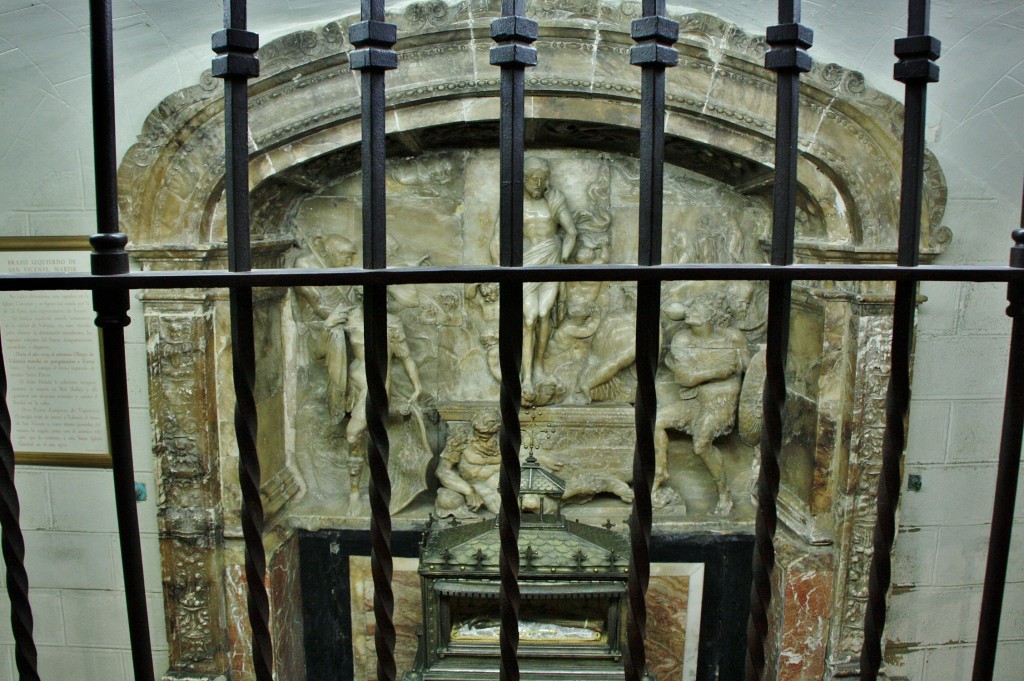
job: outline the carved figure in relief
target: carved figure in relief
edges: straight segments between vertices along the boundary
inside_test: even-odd
[[[363,460],[359,446],[367,430],[366,409],[367,389],[365,359],[365,342],[363,324],[362,291],[358,287],[354,291],[355,305],[336,309],[325,322],[326,329],[344,328],[352,358],[348,366],[346,412],[350,415],[345,430],[345,439],[348,446],[348,462],[350,482],[349,513],[361,507],[359,487],[363,466]],[[397,314],[389,312],[387,316],[388,362],[386,377],[386,388],[390,394],[392,373],[392,359],[399,359],[412,385],[412,393],[401,408],[403,414],[408,415],[417,409],[416,404],[423,391],[418,368],[413,359],[405,334],[404,326]]]
[[[546,354],[545,371],[552,376],[578,376],[590,355],[594,337],[611,305],[607,282],[572,281],[564,284],[556,307],[557,321]],[[572,259],[577,264],[604,264],[608,262],[610,239],[607,233],[590,231],[580,228],[578,236],[577,247]],[[582,400],[578,394],[575,401],[590,402],[589,398]],[[580,392],[577,384],[576,393]]]
[[[601,401],[633,401],[635,384],[622,372],[632,366],[636,359],[635,336],[635,305],[630,298],[617,305],[604,316],[594,335],[587,360],[579,375],[577,383],[578,394],[582,402]],[[623,290],[624,295],[631,296]]]
[[[327,403],[327,414],[316,419],[318,435],[323,443],[305,457],[297,458],[305,482],[307,495],[313,498],[332,499],[340,478],[344,478],[344,468],[337,455],[344,447],[344,421],[346,414],[346,397],[348,389],[348,351],[344,327],[326,328],[325,323],[335,309],[352,305],[352,287],[321,287],[299,286],[293,288],[295,299],[293,309],[298,337],[296,345],[299,365],[320,365],[326,370],[326,382],[309,384],[319,395],[309,395],[312,401]],[[351,241],[338,235],[318,235],[304,240],[306,247],[293,262],[295,267],[321,268],[351,266],[357,252]]]
[[[470,440],[471,430],[467,424],[455,424],[448,432],[444,448],[441,452],[435,474],[440,484],[435,501],[435,512],[438,517],[474,515],[483,502],[470,484],[459,475],[457,468],[461,460],[462,455]]]
[[[568,315],[572,315],[575,308],[598,305],[600,309],[607,309],[609,305],[607,286],[606,282],[573,281],[564,284],[564,294],[558,302],[558,314],[559,320]],[[576,251],[572,257],[572,261],[580,265],[599,264],[607,264],[610,259],[610,236],[606,233],[596,233],[580,229]]]
[[[598,494],[603,493],[612,493],[625,503],[632,503],[634,495],[632,488],[624,481],[614,476],[594,470],[584,471],[566,478],[566,489],[562,497],[563,501],[573,501],[577,503],[586,503]]]
[[[436,503],[438,513],[444,515],[457,514],[463,505],[470,511],[475,512],[482,506],[496,515],[500,507],[498,484],[500,468],[500,454],[497,437],[500,426],[500,416],[497,410],[485,409],[476,413],[470,422],[473,429],[454,427],[441,455],[436,472],[438,479],[442,486],[439,490]]]
[[[443,195],[454,178],[454,168],[451,159],[446,157],[440,157],[432,162],[421,159],[411,159],[409,163],[395,165],[389,172],[390,178],[399,184],[413,188],[420,196],[435,197]]]
[[[550,166],[545,160],[531,156],[524,163],[524,216],[523,220],[524,250],[523,265],[548,265],[559,264],[568,261],[576,245],[577,229],[563,193],[550,186]],[[523,341],[522,386],[524,404],[537,403],[534,369],[542,369],[545,354],[552,329],[552,313],[558,297],[559,287],[558,282],[531,282],[523,285],[524,337]],[[494,263],[499,261],[499,231],[496,225],[491,244],[491,256]]]
[[[580,304],[571,306],[554,330],[549,344],[546,371],[558,375],[564,375],[567,371],[578,372],[579,368],[589,355],[593,337],[603,319],[603,309],[595,304]]]
[[[499,285],[493,282],[467,284],[464,295],[466,300],[478,309],[478,320],[475,325],[481,343],[485,350],[488,368],[495,379],[500,382],[501,378],[498,347],[498,330],[500,306],[499,301]]]
[[[714,444],[715,439],[731,432],[735,423],[743,373],[751,360],[746,338],[741,331],[728,325],[730,305],[725,292],[712,292],[698,297],[687,305],[670,304],[664,314],[670,319],[684,322],[685,326],[673,335],[665,361],[679,387],[678,401],[660,406],[657,415],[655,429],[656,468],[654,491],[658,492],[668,478],[667,465],[668,429],[688,432],[693,437],[693,451],[706,465],[716,485],[719,500],[714,510],[715,514],[728,514],[734,506],[725,476],[722,454]]]
[[[313,345],[312,358],[325,360],[328,376],[328,409],[332,421],[339,424],[346,412],[346,396],[348,388],[348,358],[344,328],[336,324],[332,325],[326,323],[336,310],[350,307],[352,303],[352,290],[348,287],[317,287],[297,286],[294,290],[298,298],[306,303],[315,315],[316,320],[306,320],[306,332],[310,334],[308,342]],[[310,252],[295,259],[295,266],[318,268],[328,267],[341,268],[352,266],[357,251],[349,239],[337,235],[315,236],[311,241]],[[309,328],[315,324],[318,328]]]

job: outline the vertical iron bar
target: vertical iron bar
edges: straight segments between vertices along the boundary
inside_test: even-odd
[[[102,331],[102,362],[116,510],[134,674],[136,681],[152,681],[154,674],[134,482],[134,469],[130,430],[124,338],[123,328],[128,325],[129,294],[127,289],[93,292],[93,307],[97,314],[95,323]],[[91,272],[95,275],[123,274],[129,271],[128,258],[124,248],[128,238],[119,232],[117,194],[112,21],[110,0],[90,0],[91,72],[95,179],[98,233],[92,236]]]
[[[15,483],[15,457],[11,437],[11,418],[7,403],[7,378],[2,350],[0,346],[0,534],[0,540],[6,571],[6,586],[11,605],[11,622],[15,645],[15,659],[20,681],[40,681],[37,666],[37,653],[33,635],[33,616],[28,594],[28,579],[24,564],[25,547],[20,522],[20,505]]]
[[[779,462],[783,433],[783,411],[786,398],[785,370],[789,336],[791,292],[791,281],[771,281],[769,285],[769,298],[767,327],[766,372],[763,401],[763,423],[760,445],[761,464],[757,484],[758,505],[755,526],[755,546],[752,570],[751,611],[747,629],[747,654],[745,664],[745,678],[749,681],[761,681],[766,665],[766,641],[768,633],[768,614],[771,601],[771,581],[775,560],[774,539],[777,527],[777,501],[780,478]],[[813,31],[799,23],[801,12],[800,0],[779,0],[779,24],[768,27],[767,39],[772,48],[766,55],[766,67],[776,72],[777,86],[775,165],[771,259],[773,265],[792,265],[795,226],[799,125],[799,76],[811,68],[811,59],[805,50],[812,45]]]
[[[659,358],[661,282],[638,282],[636,327],[635,332],[637,378],[638,382],[635,409],[636,442],[632,475],[634,498],[629,522],[631,551],[628,580],[627,645],[624,651],[625,680],[632,681],[651,678],[647,671],[645,645],[647,620],[646,597],[650,575],[650,542],[652,523],[652,493],[655,471],[654,431],[657,407],[655,380]],[[678,37],[678,24],[666,17],[665,0],[643,0],[643,17],[632,21],[631,36],[636,43],[631,49],[631,63],[641,67],[640,179],[638,234],[638,265],[657,265],[661,263],[665,98],[665,69],[678,64],[678,55],[673,45]]]
[[[392,527],[390,512],[391,484],[388,473],[390,447],[386,424],[389,410],[387,389],[389,358],[387,327],[387,286],[381,282],[364,286],[363,302],[366,386],[367,459],[370,473],[369,496],[370,507],[371,567],[374,590],[375,643],[378,681],[394,681],[396,677],[392,549],[391,545]],[[397,68],[397,55],[392,48],[397,38],[397,26],[385,22],[384,0],[361,0],[361,21],[350,28],[350,41],[357,49],[350,54],[350,67],[361,72],[362,135],[363,266],[367,269],[384,269],[386,265],[386,208],[385,71]]]
[[[256,368],[252,289],[248,287],[231,287],[229,291],[231,325],[233,380],[235,395],[234,425],[239,454],[238,469],[242,500],[241,517],[244,543],[248,614],[252,635],[253,668],[257,681],[273,681],[273,653],[269,622],[269,598],[266,585],[266,558],[263,543],[264,514],[260,492],[261,473],[257,449],[258,422],[255,396]],[[224,29],[212,34],[212,49],[218,56],[213,59],[212,75],[224,79],[225,97],[225,178],[229,270],[235,272],[249,271],[252,267],[249,218],[248,79],[259,75],[259,64],[255,54],[258,48],[258,35],[247,30],[246,0],[224,0]]]
[[[499,597],[500,633],[500,681],[518,681],[520,677],[518,661],[520,591],[518,582],[520,517],[519,496],[521,477],[519,454],[521,439],[519,412],[522,398],[521,379],[523,332],[523,288],[521,284],[500,283],[499,321],[500,409],[502,422],[498,437],[501,460],[499,483],[501,502],[499,514],[500,553],[499,557],[500,589]],[[523,263],[523,230],[525,118],[525,68],[537,64],[536,50],[532,45],[537,36],[537,24],[525,16],[526,0],[502,0],[502,17],[491,22],[491,37],[497,43],[490,49],[490,63],[501,67],[499,247],[499,264],[504,267],[520,267]]]
[[[1024,284],[1013,282],[1008,285],[1008,315],[1013,319],[1002,428],[990,537],[988,557],[973,670],[972,681],[991,681],[993,676],[1008,562],[1021,458],[1022,437],[1024,433],[1024,323]],[[1019,229],[1013,231],[1014,245],[1011,250],[1010,267],[1024,268],[1024,205]]]
[[[882,464],[876,496],[877,512],[870,569],[864,631],[865,638],[861,658],[861,681],[877,680],[882,660],[882,645],[891,575],[892,559],[891,554],[896,528],[895,517],[900,497],[902,462],[910,400],[910,373],[917,288],[916,281],[899,281],[895,286],[890,376],[886,395],[885,416],[886,420],[882,446]],[[929,0],[908,0],[908,36],[895,41],[895,53],[899,60],[894,69],[894,78],[905,83],[905,100],[900,214],[897,263],[901,267],[917,267],[923,199],[924,141],[927,83],[938,81],[938,67],[934,62],[940,54],[940,42],[928,34]]]

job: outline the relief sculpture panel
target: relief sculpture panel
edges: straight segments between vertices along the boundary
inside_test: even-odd
[[[496,452],[482,443],[498,427],[491,411],[498,399],[498,312],[501,301],[496,283],[390,287],[388,323],[394,511],[468,514],[497,511]],[[537,455],[568,480],[567,499],[600,507],[603,514],[623,515],[631,502],[632,404],[635,398],[635,282],[582,282],[524,284],[523,420],[551,431],[557,442],[536,442]],[[668,517],[686,517],[688,493],[697,516],[731,517],[738,502],[741,518],[750,514],[749,491],[754,449],[735,432],[744,377],[763,339],[767,292],[760,282],[666,282],[663,295],[663,355],[659,372],[658,456],[655,503]],[[316,512],[355,518],[365,514],[363,337],[360,288],[297,288],[288,299],[296,337],[292,362],[296,368],[296,459]],[[615,153],[550,149],[529,154],[525,165],[524,263],[529,265],[635,263],[638,173],[637,160]],[[497,154],[491,149],[442,149],[390,162],[388,171],[389,266],[495,264],[499,260],[497,232]],[[665,261],[709,263],[763,262],[768,202],[695,172],[670,165],[666,175]],[[360,260],[360,180],[357,172],[333,176],[323,163],[317,190],[298,200],[289,225],[296,241],[289,263],[296,267],[349,267]],[[760,390],[747,387],[756,404]]]
[[[807,549],[836,571],[831,601],[820,609],[829,619],[828,665],[850,665],[862,634],[864,572],[880,446],[879,406],[884,397],[892,292],[887,282],[795,282],[793,295],[779,516],[800,548],[785,568],[787,584],[805,583]],[[225,292],[147,292],[145,302],[167,618],[173,625],[170,679],[226,673],[237,656],[240,554],[228,546],[238,535],[229,333]],[[539,65],[526,74],[527,148],[524,254],[528,265],[636,263],[639,169],[636,154],[640,88],[629,58],[629,21],[640,14],[635,0],[568,0],[537,4]],[[498,205],[498,72],[487,63],[487,25],[501,10],[496,0],[411,2],[387,17],[398,26],[400,68],[388,74],[388,265],[413,267],[494,264]],[[282,567],[295,529],[362,529],[368,524],[364,356],[360,287],[339,286],[256,290],[260,448],[269,536],[280,542]],[[671,281],[662,285],[654,532],[752,533],[751,484],[758,470],[767,293],[764,282]],[[429,514],[468,518],[496,512],[499,288],[486,283],[390,287],[387,318],[390,470],[395,529],[419,528]],[[679,67],[667,72],[663,263],[764,263],[770,234],[775,78],[762,67],[768,43],[721,18],[668,10],[681,25]],[[271,41],[260,50],[263,76],[253,81],[250,122],[253,249],[257,268],[357,267],[362,258],[359,92],[347,61],[349,16]],[[565,513],[590,524],[621,523],[630,511],[635,399],[635,282],[529,284],[524,292],[523,448],[565,481]],[[802,79],[795,259],[805,263],[878,263],[894,261],[902,108],[853,70],[817,62]],[[226,268],[222,101],[208,72],[199,83],[172,94],[152,113],[119,169],[121,216],[143,270]],[[942,169],[928,156],[921,250],[924,262],[940,253],[952,235],[942,224],[946,193]]]

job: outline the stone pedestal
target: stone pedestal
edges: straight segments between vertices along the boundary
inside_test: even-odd
[[[834,560],[831,549],[810,548],[803,541],[783,531],[776,536],[776,565],[773,577],[773,604],[771,622],[772,637],[768,647],[767,678],[779,681],[821,681],[826,667],[827,631],[834,607],[831,590],[834,578]]]

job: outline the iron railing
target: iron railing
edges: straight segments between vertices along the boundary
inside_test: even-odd
[[[794,280],[895,281],[891,376],[886,405],[883,458],[860,678],[877,679],[880,663],[909,396],[911,347],[917,284],[923,281],[1006,282],[1013,321],[1002,438],[989,553],[973,680],[992,679],[1024,425],[1024,249],[1024,224],[1015,232],[1010,267],[918,267],[923,177],[926,86],[938,79],[939,42],[928,35],[929,0],[909,0],[908,37],[897,40],[895,77],[906,84],[903,169],[897,265],[793,265],[800,74],[810,69],[811,30],[800,24],[800,0],[779,0],[779,24],[769,27],[766,66],[777,73],[777,124],[773,222],[770,265],[660,264],[665,90],[665,69],[675,64],[678,26],[666,16],[664,0],[642,0],[643,17],[633,22],[631,62],[641,67],[642,95],[640,208],[638,265],[523,267],[524,69],[536,63],[537,24],[526,17],[526,0],[502,0],[502,17],[492,22],[491,63],[501,68],[500,164],[500,266],[386,269],[384,73],[397,66],[395,25],[385,22],[384,0],[362,0],[361,19],[351,30],[351,66],[362,72],[364,268],[251,271],[248,188],[247,79],[258,75],[257,35],[247,30],[245,0],[225,0],[225,28],[213,35],[214,75],[225,80],[226,177],[229,271],[129,273],[125,236],[118,231],[110,0],[90,0],[97,218],[91,274],[1,275],[0,290],[91,290],[103,341],[103,366],[117,510],[135,679],[154,679],[133,485],[123,328],[127,323],[129,289],[229,287],[246,577],[255,679],[271,681],[274,667],[269,620],[257,438],[252,287],[362,285],[366,344],[372,555],[378,679],[395,681],[390,504],[389,500],[386,372],[387,358],[386,286],[413,283],[500,283],[501,431],[501,680],[518,680],[519,467],[522,340],[522,285],[526,281],[638,281],[636,350],[638,383],[627,639],[626,680],[645,678],[646,593],[650,570],[655,411],[654,374],[657,367],[660,284],[665,281],[742,279],[769,281],[767,369],[746,674],[748,681],[763,679],[774,554],[791,284]],[[17,498],[5,376],[0,358],[0,521],[18,673],[22,681],[39,679]]]

